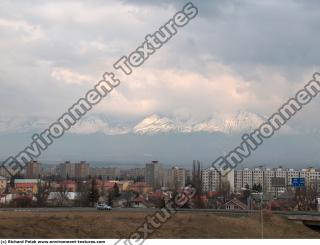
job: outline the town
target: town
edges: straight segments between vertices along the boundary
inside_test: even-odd
[[[311,167],[304,169],[293,169],[281,167],[275,168],[268,168],[262,167],[237,169],[222,177],[213,167],[205,167],[195,159],[189,169],[175,166],[169,167],[157,161],[153,161],[140,168],[125,169],[118,167],[93,167],[88,163],[84,161],[77,163],[67,161],[63,163],[48,166],[36,161],[28,162],[25,170],[18,175],[13,177],[8,174],[5,169],[0,168],[0,207],[15,208],[48,207],[95,207],[99,204],[106,204],[113,208],[162,208],[179,193],[183,191],[184,187],[190,185],[196,189],[196,194],[181,208],[204,209],[246,210],[257,210],[264,209],[280,211],[320,211],[320,170]]]

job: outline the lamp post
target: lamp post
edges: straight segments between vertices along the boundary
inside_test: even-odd
[[[262,204],[263,200],[263,192],[259,193],[260,195],[260,211],[261,227],[261,239],[265,238],[264,237],[264,233],[263,218],[263,208]]]

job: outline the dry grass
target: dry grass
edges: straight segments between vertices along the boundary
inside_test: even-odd
[[[146,214],[140,213],[118,212],[105,212],[68,212],[46,213],[16,212],[0,212],[0,238],[88,238],[126,238],[140,226],[144,221]],[[233,216],[201,213],[197,214],[193,213],[179,213],[162,226],[150,236],[153,238],[260,238],[260,223],[259,216]],[[301,224],[286,220],[285,218],[273,215],[267,219],[264,225],[265,238],[320,238],[320,233],[312,230]]]

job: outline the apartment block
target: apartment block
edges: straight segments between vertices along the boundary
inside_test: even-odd
[[[220,188],[221,179],[221,175],[220,174],[215,168],[211,167],[201,171],[202,181],[202,191],[205,192],[218,192]]]
[[[70,161],[66,161],[65,163],[62,163],[58,165],[56,169],[57,175],[63,178],[68,178],[66,177],[73,178],[75,177],[75,163],[71,163]]]
[[[116,179],[120,177],[120,169],[118,168],[90,168],[90,174],[91,176],[102,177],[102,179]]]
[[[145,178],[146,170],[145,168],[132,168],[134,169],[130,169],[126,171],[126,177],[130,179],[139,179],[141,180]]]
[[[90,174],[90,165],[84,161],[79,162],[81,163],[76,163],[75,166],[75,178],[82,179],[87,178]]]
[[[160,187],[164,186],[165,178],[164,170],[163,169],[161,165],[158,161],[152,161],[151,163],[147,163],[146,165],[145,180],[146,183],[151,186],[155,189],[159,189]]]
[[[79,163],[72,163],[69,161],[64,162],[66,163],[62,163],[57,166],[56,171],[57,175],[62,177],[63,178],[80,178],[78,179],[87,178],[90,174],[90,165],[84,161],[82,161]]]
[[[302,169],[298,170],[294,169],[288,169],[280,167],[271,169],[272,168],[265,168],[259,167],[261,168],[248,169],[250,168],[245,168],[241,170],[235,170],[235,191],[238,192],[247,186],[251,189],[255,185],[261,184],[263,192],[267,193],[271,193],[274,195],[278,195],[278,193],[283,192],[292,187],[292,178],[304,178],[306,187],[312,186],[320,190],[320,171],[313,168]]]
[[[169,188],[177,190],[177,189],[185,187],[186,183],[186,177],[187,179],[186,171],[184,168],[174,167],[170,168],[172,169],[168,169],[167,174],[167,185]]]
[[[27,179],[34,179],[39,178],[42,172],[42,168],[40,163],[36,161],[31,161],[26,164],[26,171],[25,175]]]

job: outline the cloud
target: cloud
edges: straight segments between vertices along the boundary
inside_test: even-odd
[[[52,77],[56,80],[65,82],[67,84],[72,84],[77,85],[85,83],[92,82],[93,80],[93,78],[89,76],[77,73],[68,69],[62,68],[54,68],[51,74]]]
[[[95,113],[106,115],[119,121],[136,119],[155,113],[185,117],[209,117],[213,114],[230,113],[240,110],[248,110],[264,115],[272,113],[289,97],[308,80],[318,65],[320,35],[317,30],[320,16],[316,1],[303,2],[291,0],[259,2],[249,0],[241,1],[193,1],[199,10],[199,15],[158,51],[141,68],[135,69],[133,76],[121,77],[122,84],[95,109]],[[0,62],[1,81],[0,103],[5,106],[2,111],[2,116],[15,115],[28,117],[34,115],[56,118],[97,82],[105,71],[112,71],[112,64],[123,55],[127,55],[143,42],[145,35],[152,33],[184,5],[185,1],[66,1],[19,1],[14,2],[5,0],[0,2],[0,51],[2,55]],[[297,124],[302,125],[307,121],[317,123],[320,117],[312,113],[319,104],[316,100],[306,114],[307,120],[296,120]]]
[[[23,42],[29,42],[45,38],[45,33],[39,26],[30,24],[26,21],[20,20],[12,20],[8,19],[0,18],[0,31],[5,32],[2,34],[7,34],[8,36],[13,35],[11,36],[17,35],[17,37],[21,38]]]

